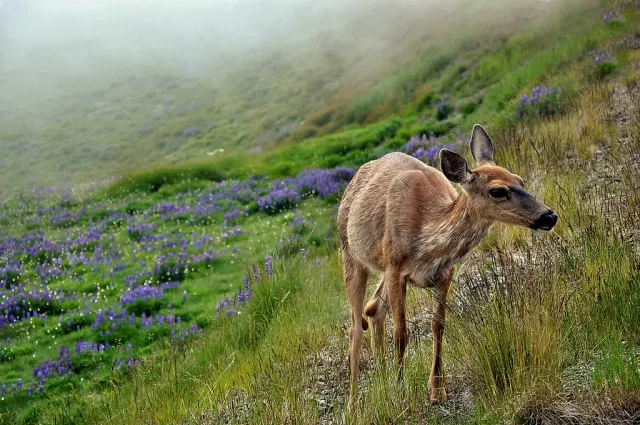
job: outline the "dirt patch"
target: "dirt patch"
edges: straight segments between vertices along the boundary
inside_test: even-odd
[[[315,400],[318,406],[321,424],[331,424],[336,422],[336,412],[344,406],[347,400],[349,383],[346,351],[342,348],[344,345],[333,336],[328,342],[318,353],[308,357],[307,361],[309,373],[305,386],[306,390],[306,396]],[[367,359],[363,359],[362,366],[366,367]]]
[[[555,400],[533,400],[527,401],[517,414],[518,423],[529,425],[555,425],[559,424],[576,425],[630,425],[640,423],[640,397],[628,397],[624,398],[614,397],[606,393],[599,401],[584,402],[573,400],[569,397],[562,397],[557,396]]]

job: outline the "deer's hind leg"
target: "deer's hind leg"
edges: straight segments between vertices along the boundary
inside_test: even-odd
[[[368,270],[345,251],[343,251],[343,264],[344,280],[346,291],[351,309],[351,326],[349,332],[349,356],[350,378],[350,387],[349,406],[351,407],[357,398],[357,381],[362,344],[363,324],[363,307],[368,275]]]
[[[408,340],[408,333],[406,323],[406,283],[405,279],[401,278],[399,270],[390,267],[385,270],[385,285],[388,296],[388,300],[392,314],[394,330],[393,337],[394,342],[396,359],[399,366],[399,376],[402,376],[404,371],[404,358],[406,347]]]

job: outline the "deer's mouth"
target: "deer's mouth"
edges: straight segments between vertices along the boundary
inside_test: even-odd
[[[553,211],[549,210],[544,214],[543,214],[533,223],[529,226],[534,230],[548,231],[552,230],[557,223],[558,217]]]
[[[535,231],[548,232],[552,230],[554,226],[542,225],[531,224],[530,223],[529,228]]]

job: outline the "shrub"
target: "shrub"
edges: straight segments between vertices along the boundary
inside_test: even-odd
[[[334,114],[336,111],[332,109],[327,109],[318,113],[314,116],[310,118],[311,122],[317,127],[322,127],[330,123],[333,118]]]
[[[521,119],[526,117],[541,118],[547,118],[552,117],[561,112],[560,93],[560,89],[538,86],[533,89],[531,96],[525,94],[521,96],[520,103],[517,108],[517,117]]]
[[[600,53],[595,56],[594,60],[596,68],[596,77],[602,79],[616,72],[618,68],[617,64],[615,60],[611,54],[605,53]]]
[[[93,322],[93,317],[89,314],[84,314],[82,315],[78,314],[61,320],[59,329],[57,327],[57,333],[66,334],[71,333],[84,328],[89,327]]]
[[[19,357],[27,356],[33,354],[34,350],[31,345],[21,345],[14,347],[3,347],[0,351],[0,363],[12,361]]]
[[[445,101],[441,101],[436,104],[437,110],[436,115],[437,121],[441,121],[449,117],[449,116],[455,109],[454,105],[452,103]]]
[[[150,207],[150,204],[148,203],[143,202],[139,201],[132,201],[124,208],[124,212],[128,214],[133,215],[140,213],[144,211]]]
[[[603,19],[605,23],[605,24],[609,24],[614,25],[618,24],[622,21],[622,17],[619,11],[609,11],[603,15]]]
[[[148,300],[138,300],[132,303],[125,305],[128,311],[137,315],[142,315],[142,313],[151,314],[157,312],[163,308],[165,304],[162,300],[156,299],[152,299]]]
[[[460,104],[460,112],[464,114],[465,115],[469,115],[473,113],[477,109],[478,105],[475,101],[470,101]]]
[[[312,138],[318,135],[319,131],[318,128],[312,125],[303,125],[297,129],[293,132],[293,136],[294,140],[299,141]]]
[[[429,107],[432,103],[439,101],[441,99],[436,95],[435,95],[431,92],[429,92],[426,94],[420,99],[418,103],[418,107],[421,109]]]
[[[223,180],[224,176],[214,165],[205,162],[203,163],[190,163],[178,166],[160,167],[140,172],[129,174],[113,184],[107,189],[107,193],[111,195],[123,195],[133,191],[137,191],[147,193],[154,193],[160,190],[163,186],[185,181],[196,180],[219,181]]]

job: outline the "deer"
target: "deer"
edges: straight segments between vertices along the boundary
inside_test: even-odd
[[[393,343],[400,376],[403,372],[403,361],[408,340],[406,320],[406,290],[408,284],[431,290],[435,307],[431,319],[433,354],[428,386],[430,402],[435,405],[446,401],[442,360],[446,299],[456,266],[485,236],[493,223],[498,222],[543,231],[552,231],[559,216],[525,190],[523,178],[495,164],[493,142],[482,126],[477,124],[473,127],[469,146],[477,167],[471,170],[464,157],[448,149],[440,149],[439,156],[442,172],[409,155],[399,152],[389,153],[360,167],[346,188],[339,205],[337,221],[341,251],[344,283],[351,311],[348,357],[350,376],[349,411],[356,400],[363,331],[371,327],[371,350],[375,359],[384,355],[385,322],[387,313],[391,309],[393,328]],[[380,282],[365,308],[364,302],[368,279],[371,274],[381,274]],[[456,190],[452,183],[458,184],[462,191]]]

